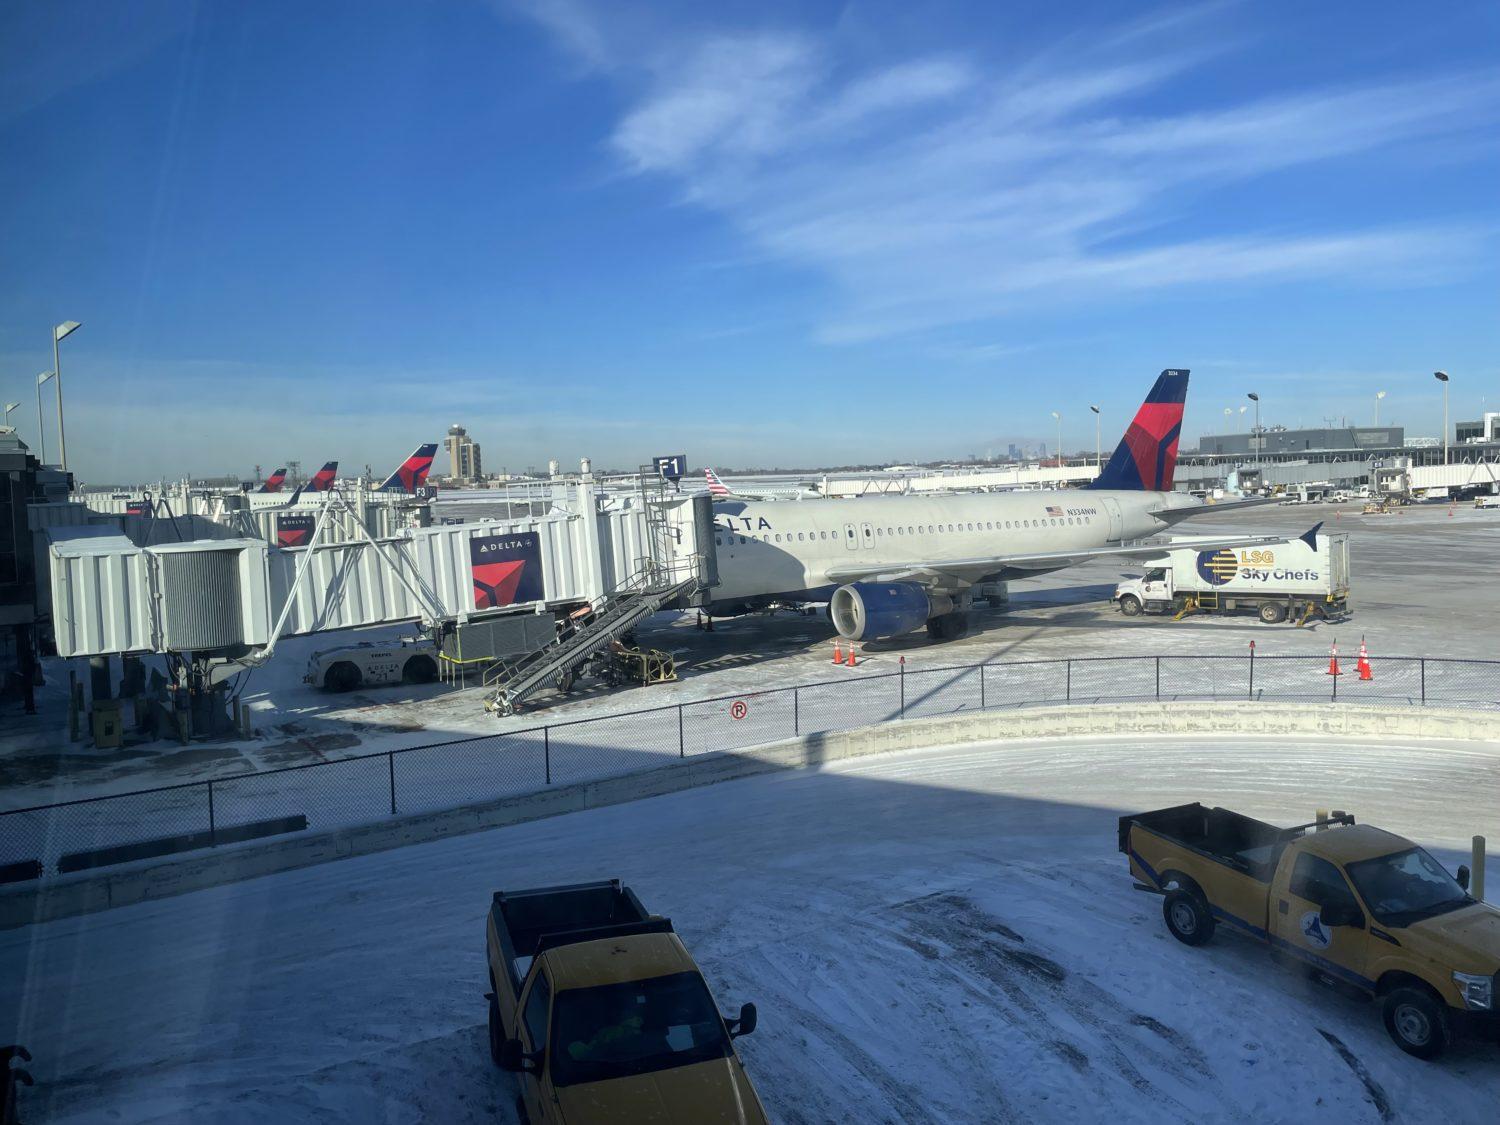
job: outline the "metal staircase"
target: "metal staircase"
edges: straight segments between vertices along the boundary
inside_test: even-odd
[[[600,598],[573,614],[560,629],[555,642],[513,661],[496,664],[484,677],[485,686],[494,686],[483,702],[487,711],[501,715],[513,715],[531,693],[550,684],[569,682],[580,666],[673,600],[693,590],[698,580],[691,576],[671,584],[658,581],[659,568],[651,562],[631,582],[614,593]]]
[[[493,688],[483,702],[488,711],[501,715],[514,714],[534,691],[550,685],[566,686],[585,663],[667,604],[702,587],[701,564],[695,557],[679,558],[666,508],[670,487],[652,465],[639,468],[639,488],[645,516],[646,557],[638,561],[636,573],[612,593],[598,597],[560,624],[556,641],[515,660],[496,664],[483,677],[484,686]]]

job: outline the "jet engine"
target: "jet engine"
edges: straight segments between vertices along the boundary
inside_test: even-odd
[[[829,604],[829,613],[837,632],[844,638],[856,641],[897,636],[922,628],[929,619],[953,612],[954,600],[946,595],[931,593],[917,582],[875,583],[855,582],[835,589]]]

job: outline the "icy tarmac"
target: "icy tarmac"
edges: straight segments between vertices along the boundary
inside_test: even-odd
[[[32,1048],[38,1085],[23,1105],[26,1121],[509,1121],[512,1079],[491,1069],[485,1048],[483,918],[493,889],[619,876],[675,922],[725,1010],[756,1000],[761,1029],[742,1042],[748,1070],[777,1121],[1282,1121],[1316,1116],[1343,1122],[1489,1121],[1500,1098],[1500,1049],[1467,1043],[1436,1065],[1405,1057],[1388,1041],[1377,1011],[1273,966],[1264,948],[1225,932],[1202,950],[1179,945],[1162,928],[1158,899],[1135,891],[1114,842],[1117,815],[1197,799],[1289,824],[1332,805],[1423,842],[1452,867],[1475,832],[1499,839],[1500,744],[1201,738],[1137,740],[1056,740],[911,751],[805,772],[774,774],[385,853],[0,934],[0,1033]]]

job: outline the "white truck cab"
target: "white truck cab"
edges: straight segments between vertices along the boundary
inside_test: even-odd
[[[433,642],[423,637],[407,637],[388,644],[368,642],[315,652],[310,658],[303,678],[304,682],[336,692],[346,692],[365,686],[401,683],[432,683],[438,679],[437,649]]]

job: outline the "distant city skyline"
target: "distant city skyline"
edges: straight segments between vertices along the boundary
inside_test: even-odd
[[[87,480],[180,478],[286,459],[383,467],[460,419],[483,439],[489,466],[637,464],[667,450],[719,465],[954,460],[1026,433],[1074,452],[1095,448],[1094,405],[1109,450],[1160,369],[1192,368],[1183,445],[1214,432],[1256,391],[1265,425],[1375,417],[1418,435],[1439,436],[1443,402],[1432,371],[1450,373],[1450,423],[1500,403],[1500,43],[1492,7],[1267,3],[1125,11],[1110,3],[767,3],[611,5],[591,0],[439,0],[423,5],[159,3],[117,6],[65,0],[0,9],[0,391],[24,442],[37,449],[36,375],[52,370],[52,326],[82,322],[60,346],[70,467]],[[48,458],[55,461],[54,382],[42,388]]]

